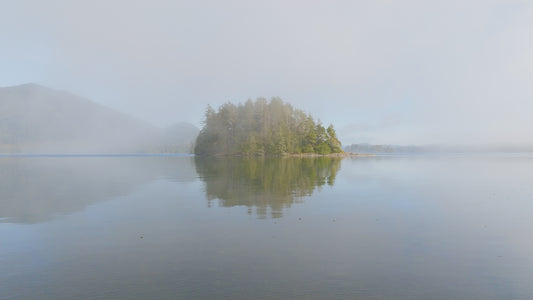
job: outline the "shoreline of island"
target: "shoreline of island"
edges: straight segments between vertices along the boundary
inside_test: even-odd
[[[286,154],[281,156],[290,157],[357,157],[374,156],[374,154],[361,153],[345,152],[342,152],[338,153],[333,153],[325,154],[311,153],[291,154]]]
[[[342,158],[347,157],[366,157],[375,156],[375,154],[365,153],[342,152],[338,153],[321,154],[315,153],[286,153],[274,155],[254,155],[232,154],[225,154],[203,155],[195,155],[195,157],[203,157],[226,158],[230,157],[237,158],[298,158],[333,157],[338,157]]]

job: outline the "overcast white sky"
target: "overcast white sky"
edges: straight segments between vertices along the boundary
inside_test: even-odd
[[[533,144],[533,1],[453,0],[445,1],[409,0],[395,1],[180,1],[162,0],[140,1],[126,0],[116,1],[19,0],[0,2],[0,87],[32,82],[72,92],[162,126],[185,120],[200,127],[206,105],[217,106],[227,101],[242,102],[249,98],[277,96],[328,124],[333,123],[344,144],[365,142],[399,144]]]

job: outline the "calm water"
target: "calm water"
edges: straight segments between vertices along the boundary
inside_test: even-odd
[[[114,298],[297,299],[533,299],[533,155],[486,155],[481,156],[414,156],[392,157],[245,160],[237,159],[202,160],[191,157],[0,157],[0,299]]]

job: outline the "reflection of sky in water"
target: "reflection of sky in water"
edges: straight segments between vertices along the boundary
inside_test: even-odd
[[[167,172],[174,168],[154,167],[149,178],[104,201],[88,203],[83,208],[43,222],[28,224],[0,223],[0,265],[4,271],[0,276],[0,297],[12,296],[16,298],[163,297],[200,298],[213,297],[246,298],[262,296],[276,298],[314,298],[510,299],[530,299],[533,293],[529,280],[533,274],[533,244],[530,240],[533,187],[529,184],[533,178],[533,158],[402,157],[343,159],[333,186],[323,185],[300,203],[284,210],[281,218],[259,220],[255,214],[249,215],[246,206],[207,206],[205,181],[196,179],[194,169],[188,169],[192,177]],[[141,169],[151,169],[146,164]]]
[[[157,178],[165,178],[176,181],[190,181],[195,180],[194,164],[191,157],[82,157],[0,157],[0,222],[33,223],[48,220],[61,215],[84,209],[88,205],[112,199],[114,197],[131,194],[137,187]]]

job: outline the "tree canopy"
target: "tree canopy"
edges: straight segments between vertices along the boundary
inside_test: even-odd
[[[254,101],[249,100],[242,104],[225,103],[216,111],[209,105],[206,110],[204,125],[197,138],[195,150],[195,155],[231,155],[254,156],[276,155],[310,153],[323,154],[338,153],[342,152],[341,145],[332,124],[325,128],[319,120],[315,121],[311,116],[276,97],[268,101],[264,98],[259,98]]]

